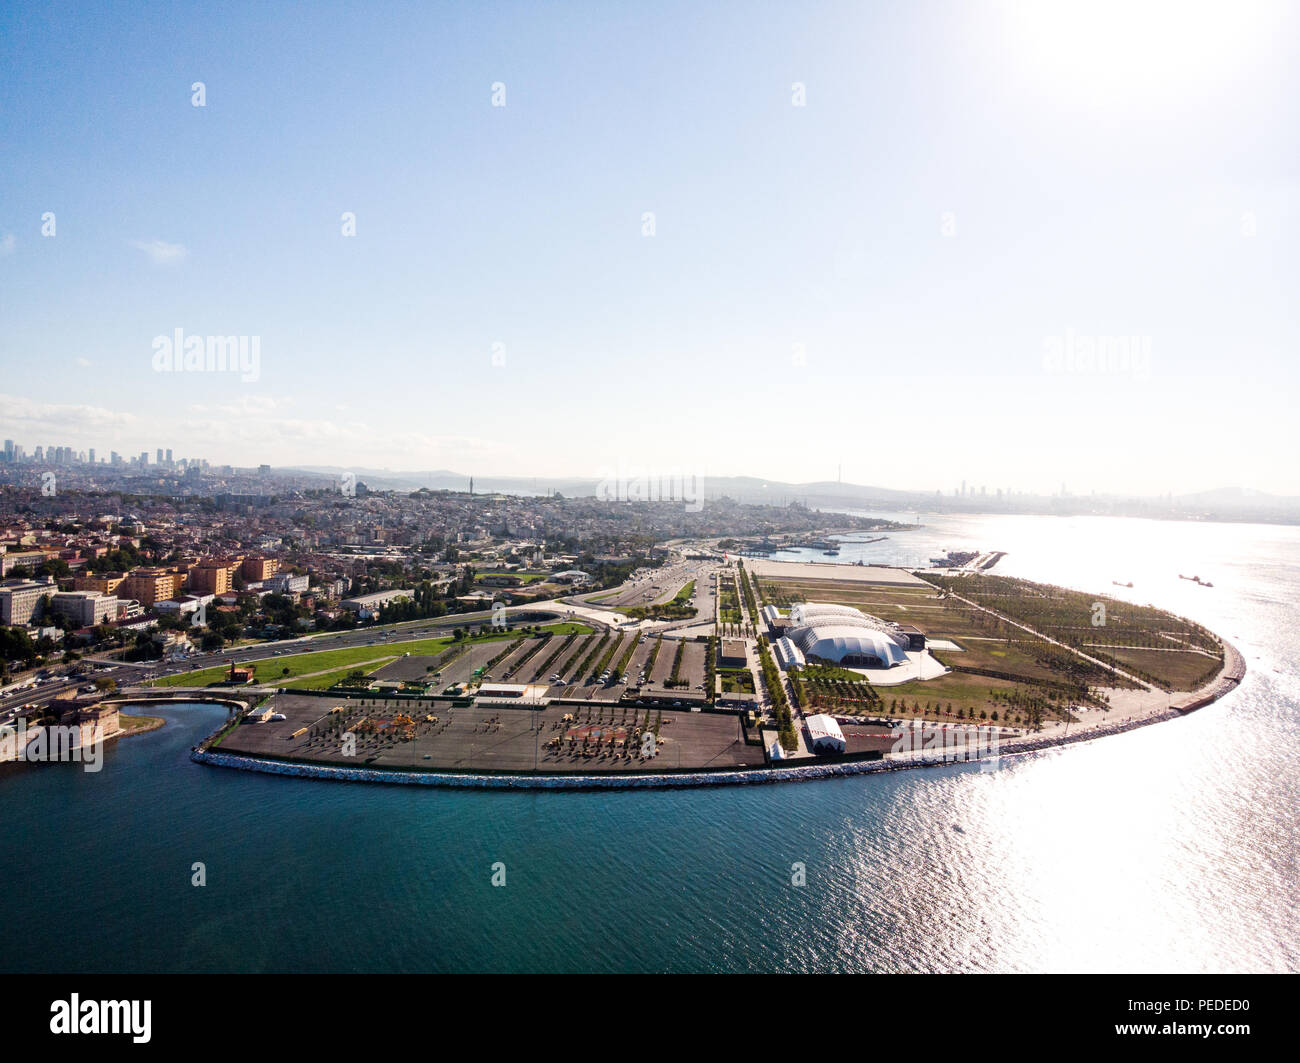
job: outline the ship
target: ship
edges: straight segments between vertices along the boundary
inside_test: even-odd
[[[1123,587],[1131,589],[1134,586],[1131,580],[1125,583],[1116,580],[1112,580],[1112,584],[1115,586]]]
[[[1204,587],[1211,588],[1213,587],[1213,582],[1202,580],[1199,575],[1187,576],[1180,573],[1178,578],[1192,582]]]

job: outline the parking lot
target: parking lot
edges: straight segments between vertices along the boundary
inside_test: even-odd
[[[492,707],[450,708],[448,702],[371,699],[354,700],[281,694],[271,707],[286,719],[265,723],[241,723],[220,743],[220,752],[315,760],[354,767],[495,771],[589,772],[727,768],[764,763],[762,747],[745,743],[736,716],[640,708],[622,705],[552,706],[539,710]],[[659,741],[654,742],[655,756],[641,757],[645,732],[657,725]],[[345,755],[343,735],[351,733],[355,755]]]

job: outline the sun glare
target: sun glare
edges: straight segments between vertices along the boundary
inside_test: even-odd
[[[1015,0],[1002,6],[1004,41],[1010,59],[1030,75],[1039,88],[1068,95],[1100,105],[1126,106],[1213,91],[1246,70],[1273,33],[1280,32],[1283,9],[1274,4],[1161,0]]]

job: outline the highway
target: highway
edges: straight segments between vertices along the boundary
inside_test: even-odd
[[[239,665],[293,654],[367,646],[394,647],[413,641],[447,635],[457,627],[490,624],[493,615],[488,609],[396,624],[364,627],[349,631],[311,633],[292,638],[194,654],[179,661],[163,660],[130,663],[105,654],[91,654],[82,658],[81,664],[111,669],[77,677],[58,676],[36,689],[15,690],[12,686],[0,693],[0,725],[12,717],[14,709],[30,704],[42,704],[105,675],[115,679],[119,688],[135,686],[149,680],[235,663]],[[597,594],[614,596],[597,605],[584,601],[585,593],[537,603],[527,603],[506,607],[507,617],[523,613],[547,614],[557,621],[585,622],[596,628],[629,626],[636,623],[606,603],[625,602],[629,605],[669,602],[686,583],[695,580],[696,617],[664,622],[645,621],[636,626],[646,630],[692,633],[684,629],[698,628],[700,634],[711,626],[715,613],[715,570],[721,567],[717,562],[676,560],[662,568],[645,570],[620,586]],[[52,672],[65,666],[50,666]]]

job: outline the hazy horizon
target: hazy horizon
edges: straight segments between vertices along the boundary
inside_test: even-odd
[[[160,447],[223,464],[459,471],[485,478],[599,478],[618,467],[949,492],[961,482],[1040,493],[1178,495],[1229,487],[1300,497],[1295,451],[1300,113],[1300,15],[1288,4],[1159,4],[713,5],[622,11],[598,5],[323,7],[312,20],[282,8],[185,8],[160,26],[152,12],[105,8],[74,12],[15,2],[0,12],[0,323],[0,438],[130,455]],[[158,372],[156,339],[187,335],[256,337],[257,372]]]

